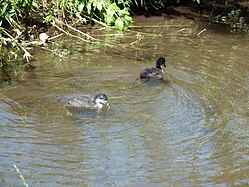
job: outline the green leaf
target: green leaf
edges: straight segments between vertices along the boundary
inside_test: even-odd
[[[125,8],[119,11],[119,13],[123,15],[129,15],[129,13],[128,9]]]
[[[88,3],[86,7],[87,8],[87,12],[90,16],[92,8],[92,4],[90,3]]]
[[[131,23],[133,20],[131,16],[125,15],[124,18],[127,22]]]
[[[122,21],[119,17],[118,19],[116,19],[115,23],[115,27],[119,30],[124,30],[124,24],[123,19]]]
[[[109,15],[113,16],[115,13],[115,11],[109,7],[108,8],[106,11],[106,14]]]
[[[108,13],[105,17],[105,20],[108,25],[111,25],[114,21],[114,16],[109,14]]]
[[[118,0],[118,4],[124,4],[124,0]]]
[[[84,5],[85,4],[81,3],[78,5],[78,11],[81,13],[83,11]]]
[[[109,10],[110,9],[114,11],[119,12],[120,10],[120,8],[115,4],[117,3],[113,3],[109,6]]]
[[[97,3],[97,8],[100,12],[102,9],[102,2],[98,2],[100,3]]]
[[[53,21],[52,20],[55,18],[50,14],[47,16],[46,16],[43,22],[45,23],[49,23]]]
[[[4,15],[5,12],[8,6],[8,3],[4,2],[2,3],[3,7],[2,6],[1,10],[2,8],[0,16]]]

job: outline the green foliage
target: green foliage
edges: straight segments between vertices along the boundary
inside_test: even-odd
[[[17,22],[19,19],[28,15],[32,8],[32,6],[33,0],[0,0],[0,19],[4,21],[6,21],[11,25],[13,25],[17,27],[19,26],[18,22]]]
[[[227,23],[230,24],[231,27],[237,29],[235,28],[243,29],[241,28],[246,27],[245,18],[241,16],[241,10],[239,9],[235,10],[232,10],[229,14],[228,12],[227,19]]]
[[[63,18],[61,19],[74,18],[78,12],[81,16],[86,18],[91,21],[95,19],[102,21],[108,25],[113,26],[120,30],[126,30],[132,21],[129,11],[129,1],[119,0],[118,3],[104,0],[55,0],[50,2],[48,9],[49,10],[45,18],[44,22],[48,23],[53,22],[55,18]]]
[[[245,21],[245,19],[242,15],[241,17],[241,10],[239,9],[234,10],[230,11],[227,15],[223,16],[220,15],[216,17],[216,22],[226,24],[230,26],[234,31],[239,30],[248,31],[248,26]]]
[[[53,22],[55,18],[64,20],[69,19],[75,18],[76,13],[80,13],[81,16],[86,17],[92,19],[94,18],[104,22],[109,25],[114,26],[119,30],[123,30],[127,29],[132,20],[129,11],[130,0],[119,0],[116,2],[105,0],[56,0],[46,1],[36,0],[34,3],[33,0],[0,0],[0,19],[8,22],[8,24],[12,26],[19,27],[20,25],[19,23],[20,19],[27,17],[33,9],[43,8],[45,16],[44,21],[45,23],[49,23]]]
[[[125,30],[127,29],[129,24],[131,23],[132,19],[129,14],[129,9],[127,8],[121,9],[115,4],[117,3],[112,3],[108,6],[104,8],[106,8],[106,12],[104,13],[103,14],[105,22],[109,25],[113,25],[119,30]]]
[[[20,39],[22,33],[19,29],[21,28],[20,23],[19,23],[21,19],[26,17],[30,12],[32,7],[32,4],[33,0],[0,0],[0,43],[0,53],[1,65],[10,64],[13,62],[11,61],[15,61],[21,56],[23,51],[26,58],[26,54],[31,55],[19,44],[18,40]]]
[[[30,55],[20,42],[24,37],[25,30],[21,25],[27,20],[36,19],[33,17],[37,16],[36,23],[43,14],[43,23],[53,23],[57,20],[65,23],[68,20],[81,19],[84,23],[88,22],[89,23],[97,22],[102,24],[106,24],[114,27],[119,30],[127,30],[132,21],[129,11],[130,0],[119,0],[115,2],[108,0],[0,0],[0,54],[0,65],[4,62],[8,65],[12,58],[15,61],[23,56],[27,61],[32,57]],[[6,52],[6,49],[11,52]]]
[[[11,33],[6,29],[0,26],[0,63],[0,67],[4,65],[10,65],[14,64],[11,62],[15,62],[21,59],[20,57],[22,56],[22,52],[27,52],[23,47],[18,44],[18,39],[20,35],[20,32],[17,28],[16,32]],[[23,50],[25,51],[22,51]]]

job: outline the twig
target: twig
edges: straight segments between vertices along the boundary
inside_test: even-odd
[[[20,171],[14,163],[14,166],[16,170],[19,175],[19,176],[22,180],[25,187],[28,187],[28,185],[25,180],[24,176],[22,175]]]
[[[74,116],[70,111],[69,113],[69,109],[68,111],[64,105],[63,106],[63,107],[66,111],[67,115],[71,117],[75,117]]]
[[[205,31],[207,30],[205,29],[204,29],[197,34],[200,38],[200,34],[201,34]]]
[[[66,26],[72,30],[77,32],[87,37],[88,38],[92,39],[93,40],[98,40],[88,34],[85,33],[77,29],[74,29],[76,28],[69,26],[71,25],[66,24],[61,21],[57,19],[55,21],[61,24],[62,25]]]
[[[78,36],[72,34],[66,31],[60,27],[55,24],[53,26],[57,28],[59,30],[67,35],[68,35],[72,37],[74,37],[86,42],[92,42],[90,40],[86,40]]]
[[[84,17],[85,17],[89,19],[91,19],[95,22],[105,27],[110,27],[108,25],[102,22],[97,20],[98,19],[93,18],[89,18],[91,17],[85,15]],[[93,14],[97,17],[99,17],[95,14]]]
[[[61,34],[48,38],[49,41],[57,38],[62,36],[63,34],[61,32]]]

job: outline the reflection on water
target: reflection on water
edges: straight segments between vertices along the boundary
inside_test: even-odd
[[[29,186],[143,186],[147,185],[156,186],[224,186],[245,185],[249,184],[248,145],[249,133],[248,92],[249,86],[248,67],[248,39],[241,36],[214,32],[209,27],[200,37],[187,35],[186,29],[198,28],[181,19],[169,20],[162,18],[148,18],[136,17],[137,24],[153,25],[157,23],[163,27],[147,27],[134,29],[145,35],[136,45],[139,49],[111,49],[107,47],[100,47],[96,44],[92,46],[72,43],[63,47],[71,51],[65,57],[65,61],[59,61],[57,57],[51,58],[50,53],[42,52],[37,57],[36,63],[41,67],[24,73],[21,80],[2,87],[0,95],[1,100],[0,127],[1,146],[0,165],[0,185],[5,186],[24,186],[22,181],[15,170],[13,164],[17,165]],[[95,94],[99,92],[104,92],[109,96],[112,107],[108,112],[84,111],[72,111],[73,117],[67,115],[66,111],[56,100],[55,96],[62,93],[78,93]],[[166,70],[167,76],[172,80],[166,84],[157,81],[145,83],[137,82],[132,86],[140,71],[146,67],[153,66],[158,56],[166,56],[170,65]],[[132,35],[124,38],[116,38],[116,42],[127,44],[138,40]]]

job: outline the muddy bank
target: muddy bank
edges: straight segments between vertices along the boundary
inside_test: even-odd
[[[168,15],[185,16],[186,18],[193,19],[199,19],[206,22],[218,24],[222,25],[227,26],[233,29],[236,28],[240,29],[244,31],[248,31],[249,15],[249,1],[245,1],[241,2],[237,1],[223,2],[219,1],[221,2],[209,2],[198,4],[197,3],[175,4],[165,9],[164,12]]]

